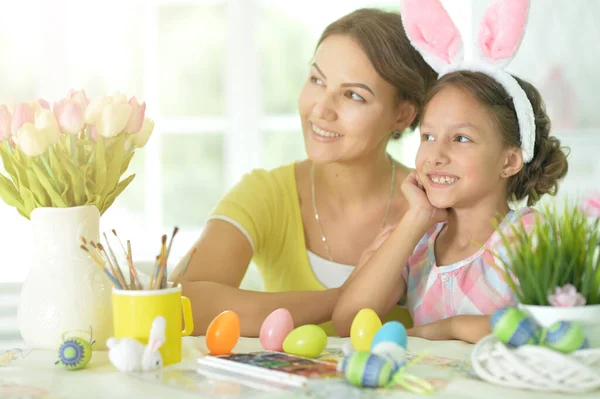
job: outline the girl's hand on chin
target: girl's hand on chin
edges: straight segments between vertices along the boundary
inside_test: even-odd
[[[447,210],[434,207],[430,202],[423,186],[419,180],[417,173],[414,171],[407,176],[402,185],[402,190],[409,204],[409,212],[412,212],[420,216],[428,216],[428,223],[435,224],[445,221],[447,218]]]

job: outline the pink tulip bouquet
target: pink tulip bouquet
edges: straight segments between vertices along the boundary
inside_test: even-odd
[[[33,209],[39,207],[70,207],[95,204],[102,215],[136,176],[131,175],[121,181],[136,150],[145,146],[154,128],[154,122],[145,116],[145,103],[139,103],[135,97],[129,98],[118,92],[111,96],[103,96],[90,101],[83,90],[77,91],[71,90],[67,97],[51,105],[43,99],[11,106],[0,104],[0,154],[7,176],[0,173],[0,198],[18,210],[20,214],[28,218]]]

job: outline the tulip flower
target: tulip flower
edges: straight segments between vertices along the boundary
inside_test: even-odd
[[[20,128],[26,123],[34,124],[35,115],[33,107],[28,103],[23,103],[15,105],[12,117],[11,126],[11,131],[12,135],[16,135]]]
[[[96,127],[99,134],[105,137],[112,137],[122,132],[130,117],[132,110],[132,106],[127,103],[119,103],[117,104],[108,104],[104,106],[97,120]]]
[[[124,104],[128,103],[127,96],[122,93],[118,91],[111,96],[112,101],[111,102],[111,103],[116,104]]]
[[[143,148],[148,141],[154,128],[154,122],[149,118],[145,117],[141,128],[138,133],[131,136],[133,144],[136,148]]]
[[[35,102],[40,107],[36,107],[34,103],[34,107],[34,108],[38,109],[42,108],[43,109],[50,110],[50,106],[49,103],[45,99],[40,98]]]
[[[600,194],[593,194],[583,201],[582,206],[585,214],[590,217],[595,218],[600,218]]]
[[[3,104],[4,105],[0,105],[0,142],[8,139],[11,135],[11,121],[12,117],[9,111],[7,106]]]
[[[84,90],[76,91],[72,89],[71,89],[67,95],[65,100],[69,100],[78,104],[79,104],[82,110],[85,110],[87,106],[88,106],[90,102]]]
[[[35,120],[35,128],[41,132],[46,135],[47,141],[49,145],[53,144],[59,141],[61,136],[61,130],[57,121],[54,115],[51,111],[45,109],[36,113]]]
[[[132,107],[132,111],[129,120],[125,126],[124,131],[129,134],[133,134],[138,133],[142,126],[144,121],[146,105],[143,101],[140,105],[136,97],[132,97],[129,101],[129,103]]]
[[[29,156],[37,156],[43,154],[47,149],[49,145],[47,138],[44,132],[36,128],[32,123],[26,122],[18,129],[17,135],[19,142],[19,146],[24,153]]]
[[[107,96],[102,96],[92,100],[86,108],[84,113],[84,117],[85,123],[91,125],[95,125],[98,119],[100,114],[105,106],[111,102],[113,102],[111,98]]]
[[[63,100],[54,104],[54,113],[62,132],[67,134],[74,135],[78,134],[84,128],[84,110],[80,104],[72,100]]]

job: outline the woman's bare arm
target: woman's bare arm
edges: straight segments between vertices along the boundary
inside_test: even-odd
[[[253,254],[250,244],[245,236],[232,224],[221,220],[209,220],[202,235],[195,245],[197,251],[182,280],[183,294],[191,300],[195,326],[194,335],[204,335],[211,320],[221,312],[227,310],[235,311],[241,318],[241,335],[246,336],[257,336],[263,321],[273,310],[284,307],[291,312],[296,326],[307,324],[317,324],[331,320],[332,313],[339,294],[339,289],[319,291],[268,293],[243,290],[238,288],[245,274]]]

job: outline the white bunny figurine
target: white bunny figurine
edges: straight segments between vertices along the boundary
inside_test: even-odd
[[[109,338],[107,342],[107,346],[109,350],[108,356],[110,361],[118,370],[123,372],[144,371],[160,368],[163,364],[161,355],[159,349],[164,343],[166,338],[165,335],[166,321],[164,317],[158,316],[153,321],[149,337],[148,344],[144,345],[136,339],[132,338],[123,338],[119,339],[113,338]]]

